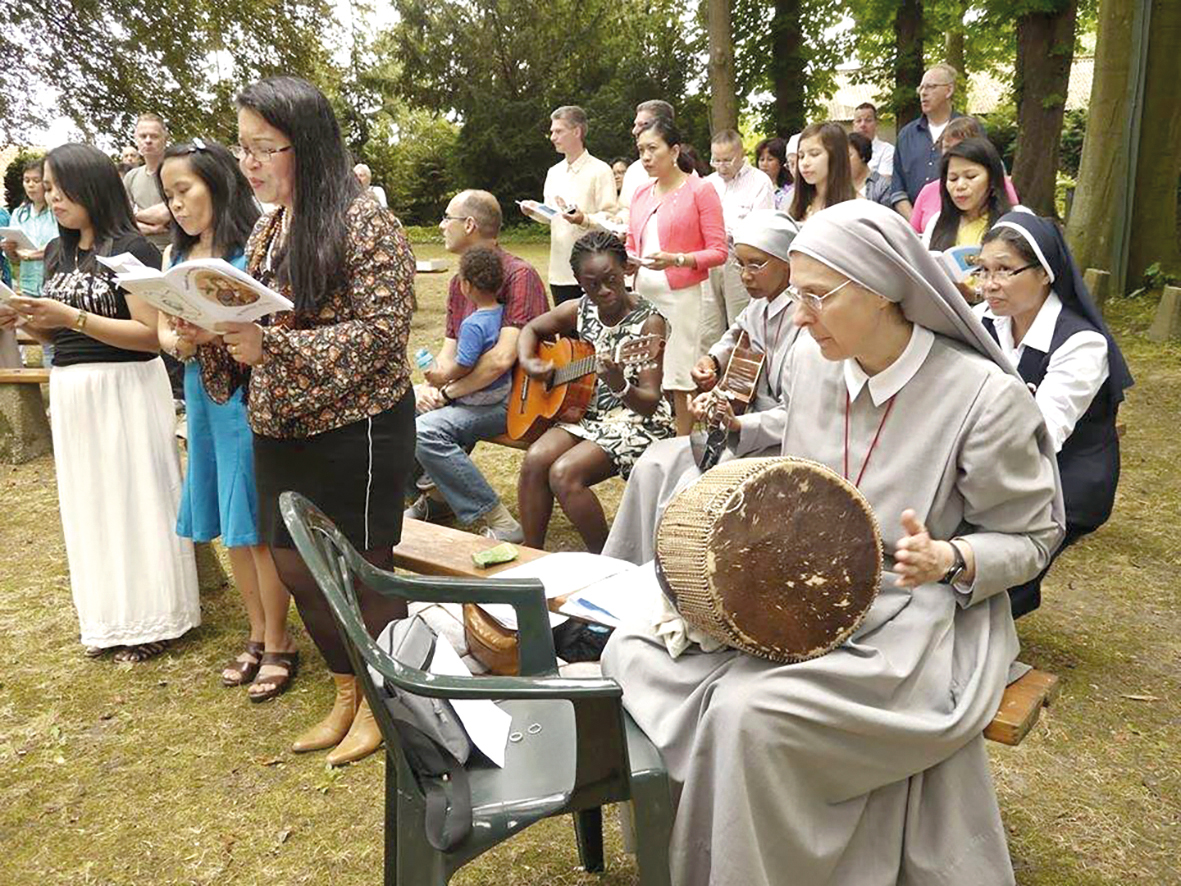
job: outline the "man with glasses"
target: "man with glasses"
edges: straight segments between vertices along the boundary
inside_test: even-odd
[[[952,109],[952,98],[955,92],[957,70],[948,64],[938,64],[926,71],[918,88],[922,116],[906,125],[898,134],[893,169],[893,189],[889,201],[899,213],[909,220],[914,202],[923,186],[938,177],[941,154],[938,145],[940,137],[950,120],[961,115]]]
[[[732,243],[738,226],[753,210],[774,209],[774,184],[764,172],[746,162],[745,150],[740,134],[732,129],[718,131],[711,139],[711,166],[715,171],[706,178],[716,189],[722,202],[724,222],[728,241]],[[750,297],[743,282],[732,250],[724,265],[711,269],[709,285],[701,317],[699,352],[709,350],[749,303]]]
[[[504,281],[498,296],[504,307],[499,338],[492,348],[484,352],[468,375],[439,387],[426,383],[415,386],[416,408],[416,458],[423,472],[412,494],[418,494],[414,503],[404,512],[406,517],[433,521],[453,515],[463,524],[484,523],[484,534],[504,541],[523,542],[521,527],[469,457],[477,442],[505,434],[507,404],[470,405],[454,401],[486,387],[514,366],[520,329],[549,309],[543,282],[535,269],[526,261],[503,250],[497,243],[503,217],[496,197],[483,190],[462,191],[451,200],[439,225],[447,251],[460,256],[474,247],[489,247],[501,257]],[[477,308],[462,294],[458,274],[450,280],[442,357],[455,358],[461,322]]]

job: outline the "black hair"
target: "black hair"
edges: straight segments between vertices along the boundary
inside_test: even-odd
[[[626,266],[628,261],[626,247],[620,238],[606,231],[593,231],[584,235],[577,240],[572,248],[570,260],[571,268],[576,278],[579,276],[583,262],[589,257],[599,254],[606,254],[615,258],[622,267]]]
[[[475,247],[464,252],[459,261],[459,276],[477,290],[487,293],[497,294],[498,298],[504,282],[503,262],[497,251],[487,247]]]
[[[622,163],[630,167],[631,161],[626,158],[622,157],[616,157],[610,161],[609,165],[613,168],[617,163]]]
[[[877,117],[877,107],[871,103],[867,101],[856,106],[854,110],[857,111],[867,109],[872,111],[876,121]]]
[[[868,165],[872,158],[873,151],[872,142],[865,136],[858,132],[853,132],[848,134],[848,138],[849,142],[855,149],[862,162]]]
[[[290,139],[294,161],[293,209],[287,242],[276,259],[276,276],[281,284],[289,284],[297,310],[317,312],[329,291],[338,285],[344,271],[347,230],[346,214],[353,201],[361,194],[361,186],[353,173],[351,157],[345,147],[337,119],[325,95],[307,80],[289,76],[267,77],[244,89],[237,97],[238,106],[255,112]]]
[[[787,143],[782,137],[772,137],[764,139],[757,144],[755,150],[756,164],[764,152],[770,153],[780,163],[780,169],[775,183],[777,187],[783,187],[791,180],[791,174],[787,163],[786,154]]]
[[[46,261],[46,277],[56,274],[68,254],[80,270],[94,270],[94,255],[109,255],[114,241],[125,236],[138,235],[130,200],[111,158],[93,146],[71,143],[51,150],[44,159],[52,171],[55,191],[60,189],[66,198],[85,208],[94,234],[94,247],[83,263],[77,263],[77,256],[80,231],[59,225],[60,247],[52,252]]]
[[[217,143],[196,139],[190,143],[170,145],[166,150],[156,177],[158,190],[166,205],[169,201],[164,192],[162,170],[168,160],[178,158],[186,160],[194,174],[202,180],[209,192],[212,206],[213,252],[214,256],[231,257],[242,252],[260,213],[248,182],[234,157],[226,147]],[[174,259],[187,255],[200,237],[188,235],[173,217],[170,224]]]
[[[669,119],[658,116],[645,126],[637,137],[637,141],[640,136],[649,132],[659,137],[670,148],[682,146],[682,135],[674,123]],[[691,158],[687,156],[683,146],[677,160],[677,165],[684,173],[698,172]]]
[[[25,164],[22,171],[22,174],[32,171],[36,171],[39,175],[44,176],[44,167],[45,157],[41,156],[28,160]]]
[[[931,250],[945,250],[955,245],[962,213],[952,199],[947,187],[947,179],[951,158],[957,157],[982,166],[989,172],[989,188],[985,203],[989,229],[1003,215],[1011,211],[1012,207],[1006,192],[1004,167],[996,149],[987,138],[969,138],[944,151],[940,168],[940,185],[941,209],[931,237],[930,246]]]

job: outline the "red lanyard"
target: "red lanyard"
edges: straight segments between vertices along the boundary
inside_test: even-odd
[[[787,312],[785,308],[781,309],[778,317],[774,342],[773,343],[769,335],[769,305],[768,310],[764,315],[764,346],[769,356],[773,354],[777,348],[780,338],[784,319]]]
[[[864,460],[854,485],[859,488],[872,455],[878,443],[887,419],[888,419],[895,401],[894,396],[887,401],[887,406]],[[846,389],[845,423],[844,428],[844,479],[849,480],[849,432],[851,399]]]

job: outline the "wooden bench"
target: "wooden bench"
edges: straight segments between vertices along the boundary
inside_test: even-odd
[[[40,385],[48,383],[50,370],[37,368],[0,368],[0,462],[15,464],[23,463],[52,451],[51,436]]]
[[[520,557],[513,562],[484,569],[477,567],[470,557],[474,553],[495,546],[498,541],[449,527],[407,518],[403,524],[402,542],[394,549],[395,565],[421,575],[454,576],[474,578],[486,578],[547,555],[546,551],[519,545]],[[985,738],[1010,746],[1018,746],[1036,723],[1043,707],[1048,706],[1057,698],[1061,688],[1059,677],[1034,669],[1006,688],[996,715],[984,732]]]

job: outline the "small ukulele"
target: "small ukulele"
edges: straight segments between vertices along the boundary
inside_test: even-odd
[[[712,390],[713,397],[705,415],[707,433],[696,432],[691,435],[691,448],[699,468],[704,472],[715,466],[721,457],[729,431],[722,424],[722,401],[729,402],[735,416],[743,414],[755,396],[757,382],[766,358],[765,354],[751,348],[748,334],[744,331],[731,353],[723,378]]]
[[[582,418],[593,397],[600,359],[605,357],[622,366],[650,368],[664,347],[664,339],[652,333],[627,340],[610,350],[599,353],[588,342],[560,336],[555,342],[541,342],[538,351],[539,359],[553,362],[555,369],[547,382],[531,379],[520,365],[515,368],[508,407],[507,432],[512,439],[533,442],[555,422],[574,423]]]

